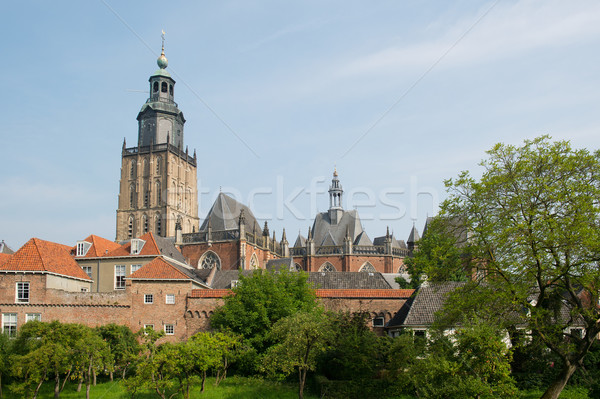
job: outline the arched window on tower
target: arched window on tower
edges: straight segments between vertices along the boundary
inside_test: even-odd
[[[329,262],[325,262],[320,268],[319,271],[322,272],[336,272],[336,268],[330,263]]]
[[[167,93],[167,84],[166,82],[162,82],[161,85],[161,92],[166,93]]]
[[[144,234],[148,232],[148,219],[146,215],[142,215],[142,224],[143,232]]]
[[[144,183],[144,207],[148,207],[149,205],[149,200],[150,194],[149,185],[146,181],[146,183]]]
[[[143,175],[146,176],[149,174],[149,165],[148,160],[149,159],[145,158],[143,160]]]
[[[172,97],[173,95],[173,85],[169,85],[169,93]]]
[[[155,216],[155,231],[157,235],[161,236],[162,234],[162,221],[160,213],[157,213]]]
[[[130,177],[131,179],[135,178],[135,162],[133,159],[130,163]]]
[[[132,184],[130,184],[129,195],[129,202],[130,208],[134,208],[135,204],[135,186],[132,182]]]
[[[156,181],[155,185],[156,195],[156,205],[159,206],[161,205],[161,199],[162,201],[161,195],[162,189],[161,191],[161,186],[160,181]]]
[[[128,221],[128,238],[133,238],[134,220],[134,219],[133,215],[130,215]]]
[[[161,167],[161,163],[162,159],[161,156],[158,156],[156,159],[156,174],[159,175],[160,175]]]
[[[158,82],[154,82],[153,85],[153,92],[156,93],[158,92],[159,88]]]
[[[221,268],[221,264],[220,259],[216,253],[212,251],[208,251],[203,254],[198,263],[198,269],[212,269],[216,267],[219,271]]]

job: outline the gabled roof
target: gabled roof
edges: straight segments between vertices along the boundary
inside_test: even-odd
[[[91,235],[86,238],[82,241],[90,242],[91,246],[85,255],[76,258],[79,258],[101,257],[117,249],[122,245],[96,235]],[[72,253],[76,254],[77,247],[75,245],[72,249]]]
[[[365,231],[362,231],[357,237],[354,242],[353,245],[362,246],[371,246],[374,244],[373,243],[370,239]]]
[[[92,280],[80,267],[70,254],[71,247],[64,245],[42,240],[37,238],[32,238],[26,243],[3,264],[0,266],[0,270],[5,271],[26,271],[51,273],[84,280]]]
[[[7,262],[12,256],[12,254],[2,253],[0,253],[0,266]]]
[[[332,235],[330,230],[329,233],[328,231],[320,244],[320,246],[335,246],[339,244],[336,242],[334,237]]]
[[[299,233],[297,238],[293,246],[294,247],[305,247],[306,245],[306,238],[304,237]]]
[[[244,211],[245,225],[246,231],[250,233],[256,230],[257,234],[262,233],[262,229],[256,220],[252,212],[247,206],[240,203],[231,197],[223,193],[219,193],[218,197],[213,204],[204,221],[199,231],[203,232],[208,230],[209,222],[213,231],[235,230],[239,230],[239,217],[242,210]]]
[[[441,310],[449,294],[456,289],[466,284],[463,282],[445,282],[441,283],[434,283],[423,285],[419,288],[413,300],[409,303],[407,302],[399,311],[395,317],[388,324],[389,327],[396,326],[409,327],[427,327],[433,324],[435,317],[435,313]]]
[[[170,262],[161,257],[157,257],[130,275],[127,279],[134,280],[190,280],[204,284],[204,281],[196,274],[194,269],[188,268],[175,263]]]
[[[152,232],[150,232],[138,237],[145,242],[141,250],[138,254],[134,255],[131,254],[131,240],[128,241],[121,245],[116,249],[115,249],[104,256],[111,257],[142,256],[157,256],[162,255],[171,258],[180,262],[185,263],[185,258],[178,250],[170,239],[154,235]]]
[[[273,259],[269,260],[266,265],[265,268],[268,270],[279,270],[296,271],[296,269],[294,261],[292,257],[287,257],[289,258]]]
[[[408,238],[407,243],[415,243],[419,241],[420,239],[420,237],[415,225],[413,223],[413,226],[410,233]]]
[[[338,243],[333,245],[341,245],[343,242],[347,232],[348,232],[353,243],[356,239],[363,231],[360,219],[357,210],[352,210],[350,211],[344,211],[338,224],[332,224],[331,220],[329,216],[329,212],[318,213],[315,218],[313,225],[312,231],[314,242],[318,245],[332,245],[330,244],[324,244],[327,235],[331,235],[335,243]]]
[[[15,252],[5,244],[4,240],[3,239],[0,243],[0,253],[3,254],[12,254]]]

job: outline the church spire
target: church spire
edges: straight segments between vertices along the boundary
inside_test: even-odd
[[[342,201],[343,191],[342,186],[340,182],[338,177],[337,168],[334,168],[332,182],[329,189],[330,202],[329,215],[330,220],[332,224],[338,224],[341,219],[343,215]]]

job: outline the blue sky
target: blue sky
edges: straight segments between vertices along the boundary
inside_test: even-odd
[[[478,163],[496,142],[517,144],[543,134],[572,141],[574,147],[600,148],[600,100],[600,4],[596,1],[511,0],[489,1],[316,1],[124,2],[108,1],[12,2],[3,5],[2,61],[0,65],[2,128],[0,238],[15,250],[33,236],[70,245],[92,233],[114,240],[122,139],[135,146],[137,135],[137,114],[147,97],[147,79],[155,70],[164,28],[169,69],[177,82],[175,96],[186,118],[185,143],[197,152],[201,219],[221,188],[246,204],[280,236],[284,226],[291,242],[313,222],[315,212],[329,208],[326,192],[335,165],[345,190],[345,208],[358,210],[370,238],[384,234],[387,225],[399,239],[407,239],[413,221],[421,231],[426,216],[437,213],[436,204],[445,197],[443,181],[467,169],[478,175]]]

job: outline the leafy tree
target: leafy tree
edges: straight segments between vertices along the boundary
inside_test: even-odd
[[[511,353],[502,339],[502,334],[495,328],[484,323],[475,323],[457,330],[453,339],[439,333],[428,347],[426,356],[421,359],[414,360],[408,374],[418,397],[427,398],[506,398],[515,396],[516,390],[510,374]]]
[[[299,388],[299,398],[303,399],[304,387],[308,371],[316,369],[318,355],[325,351],[328,342],[331,338],[331,330],[329,320],[321,310],[314,310],[310,312],[299,312],[279,320],[273,327],[270,335],[276,343],[268,349],[264,358],[263,369],[271,373],[282,372],[285,376],[298,372]]]
[[[86,326],[80,325],[73,325],[75,338],[69,347],[72,365],[70,369],[75,369],[75,374],[80,376],[80,381],[85,381],[86,387],[86,398],[89,399],[90,395],[90,388],[98,372],[104,370],[106,366],[112,371],[113,357],[110,351],[109,345],[92,329]]]
[[[428,222],[426,234],[419,240],[418,250],[414,252],[414,256],[405,259],[405,264],[411,277],[410,288],[417,288],[425,275],[429,281],[437,282],[444,281],[465,281],[468,264],[468,259],[466,255],[465,240],[460,236],[464,235],[458,220],[439,217],[434,217]]]
[[[215,367],[217,373],[215,381],[215,386],[217,386],[226,378],[227,374],[228,368],[242,356],[246,350],[246,346],[242,345],[241,337],[230,332],[226,333],[217,332],[212,334],[216,342],[215,349],[220,357],[220,361]]]
[[[299,311],[309,311],[315,308],[317,304],[314,290],[309,286],[307,273],[299,272],[255,270],[251,276],[240,276],[238,285],[233,289],[233,295],[227,296],[224,305],[215,311],[211,319],[211,326],[222,331],[231,331],[242,336],[245,342],[261,353],[269,346],[269,332],[274,323]]]
[[[152,363],[157,352],[157,341],[166,334],[162,331],[157,331],[150,327],[146,327],[139,330],[135,335],[140,340],[140,344],[138,348],[139,352],[134,358],[133,362],[136,371],[134,375],[128,377],[123,383],[126,389],[131,395],[132,399],[139,390],[146,386],[156,388],[150,384],[155,383],[154,369],[155,365]]]
[[[597,305],[600,286],[600,230],[598,226],[600,219],[600,153],[581,149],[573,149],[567,141],[553,142],[546,136],[525,143],[522,147],[498,144],[488,152],[489,158],[480,163],[485,170],[478,181],[465,171],[458,178],[446,182],[450,195],[442,205],[442,216],[460,220],[469,235],[469,253],[478,262],[479,276],[486,276],[486,284],[494,301],[501,297],[500,302],[512,305],[512,311],[527,315],[520,322],[527,322],[527,329],[561,359],[561,372],[544,393],[543,398],[557,398],[573,373],[583,364],[583,360],[600,331],[600,315]],[[581,323],[585,328],[583,335],[571,334],[570,328]]]
[[[332,313],[328,315],[331,321],[331,331],[330,344],[321,357],[319,368],[320,372],[330,379],[341,380],[350,380],[371,379],[382,368],[385,361],[385,352],[384,347],[388,344],[387,340],[377,337],[375,333],[367,327],[368,314],[345,312],[347,313]]]
[[[12,352],[12,344],[13,342],[7,334],[0,332],[0,398],[4,397],[3,396],[2,383],[2,377],[9,374],[11,365],[9,358]]]
[[[127,326],[112,323],[96,327],[97,332],[108,345],[114,360],[113,368],[120,371],[122,380],[124,379],[128,369],[134,358],[137,354],[139,350],[139,345],[134,334]],[[111,370],[110,374],[111,382],[113,379],[113,373]]]

